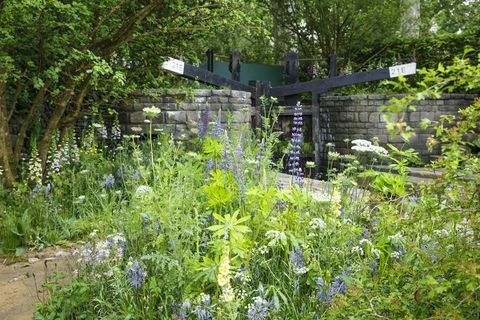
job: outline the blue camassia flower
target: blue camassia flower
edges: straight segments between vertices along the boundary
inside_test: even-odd
[[[107,188],[112,188],[115,182],[115,179],[113,175],[111,174],[110,174],[101,182],[102,187]]]
[[[138,261],[130,257],[126,267],[127,274],[129,278],[130,285],[134,288],[138,288],[142,285],[145,280],[147,276],[147,274],[146,270],[142,267]]]

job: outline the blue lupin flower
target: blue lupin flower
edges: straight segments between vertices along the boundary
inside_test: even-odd
[[[228,135],[226,133],[224,140],[224,145],[222,155],[222,160],[220,164],[220,167],[222,170],[229,171],[231,167],[230,148]]]
[[[175,310],[179,309],[177,310],[179,311],[174,311],[177,313],[178,319],[182,320],[186,320],[188,318],[188,314],[191,307],[191,304],[189,299],[186,299],[178,309],[178,303],[175,302],[174,309]]]
[[[221,124],[221,115],[219,114],[213,127],[210,133],[210,135],[212,138],[221,136],[222,135],[224,131]]]
[[[201,125],[199,131],[199,138],[203,140],[208,130],[209,116],[209,108],[210,107],[206,106],[203,115]]]
[[[131,287],[135,288],[139,288],[143,283],[145,280],[147,276],[147,274],[146,270],[142,267],[138,261],[130,257],[126,268],[127,273]]]
[[[44,197],[47,198],[51,190],[52,186],[49,182],[45,188],[44,193]]]
[[[213,159],[209,159],[207,162],[206,169],[206,177],[208,178],[210,175],[211,170],[215,167],[215,163]]]
[[[243,153],[243,149],[241,144],[239,144],[236,151],[236,160],[233,164],[233,171],[234,177],[240,189],[242,196],[245,192],[245,186],[243,170],[243,158],[244,154]]]
[[[328,294],[327,300],[330,304],[332,300],[336,295],[343,295],[346,291],[348,287],[345,281],[345,278],[349,275],[350,271],[350,267],[348,267],[345,271],[344,273],[339,276],[335,277],[335,278],[330,285],[329,296]]]
[[[253,303],[249,304],[247,314],[247,318],[250,320],[262,320],[267,318],[268,317],[271,305],[271,302],[270,302],[259,296],[257,296],[256,298],[255,296]]]
[[[302,185],[303,179],[303,172],[300,165],[300,155],[301,145],[303,141],[303,135],[302,131],[303,121],[303,116],[302,107],[299,101],[295,108],[292,130],[291,131],[291,140],[289,148],[289,155],[287,164],[288,168],[288,171],[294,178],[295,183]]]
[[[101,182],[102,187],[107,188],[109,188],[113,187],[114,183],[115,183],[115,179],[113,175],[111,174],[110,174]]]
[[[200,297],[200,304],[193,308],[192,313],[192,314],[196,315],[197,319],[200,320],[214,320],[214,318],[212,314],[211,313],[212,306],[211,305],[211,299],[209,295],[207,294],[201,294]]]
[[[132,178],[135,180],[140,180],[142,177],[141,172],[137,170],[134,174]]]
[[[298,246],[296,246],[293,251],[290,252],[290,262],[292,266],[295,273],[299,274],[303,274],[307,271],[303,256],[303,252],[301,248]]]
[[[115,176],[120,179],[122,179],[124,176],[124,172],[123,168],[118,168],[115,173]]]
[[[259,146],[260,150],[256,155],[255,160],[256,165],[255,170],[255,176],[257,176],[259,174],[261,162],[263,158],[264,154],[265,142],[263,138]]]
[[[326,302],[328,298],[327,293],[326,283],[324,279],[320,277],[316,281],[317,287],[317,291],[316,295],[320,302]]]

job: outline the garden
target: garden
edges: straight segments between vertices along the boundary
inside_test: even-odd
[[[127,132],[123,126],[121,106],[136,91],[151,88],[211,88],[161,71],[162,57],[181,53],[194,62],[203,47],[216,45],[219,52],[230,45],[225,33],[235,26],[242,28],[234,44],[250,53],[245,59],[274,60],[277,49],[262,37],[284,41],[290,33],[268,34],[268,27],[278,18],[285,31],[292,20],[281,10],[268,21],[269,7],[254,1],[172,1],[47,1],[7,1],[0,3],[0,207],[0,257],[5,261],[24,263],[28,255],[57,245],[65,250],[70,263],[68,272],[51,272],[42,286],[46,296],[36,303],[32,319],[476,319],[480,317],[480,62],[478,24],[460,19],[462,12],[479,12],[478,4],[453,1],[446,17],[432,13],[443,5],[422,7],[442,32],[396,40],[392,35],[403,27],[401,19],[391,25],[400,24],[384,41],[398,45],[372,53],[357,43],[356,54],[340,46],[350,60],[341,67],[361,69],[361,64],[381,65],[415,43],[447,41],[442,36],[457,37],[462,49],[445,47],[449,54],[428,56],[429,50],[421,46],[414,48],[428,63],[415,76],[342,89],[342,95],[367,92],[393,94],[389,102],[378,107],[392,141],[403,141],[403,149],[377,138],[346,137],[347,152],[340,152],[332,141],[322,141],[327,151],[324,163],[302,160],[307,122],[305,109],[310,97],[299,96],[291,118],[288,136],[276,130],[282,107],[277,98],[263,95],[259,125],[235,123],[229,110],[208,113],[208,105],[198,103],[203,113],[189,139],[179,139],[170,128],[155,125],[169,113],[146,103],[141,110],[145,131]],[[433,120],[420,119],[420,129],[430,133],[426,146],[440,154],[428,163],[420,162],[418,152],[407,145],[418,136],[406,115],[427,99],[437,100],[450,93],[468,93],[474,97],[467,106]],[[412,183],[409,173],[412,166],[419,165],[441,173],[433,179]],[[308,6],[324,12],[315,1],[291,1],[299,22],[308,19]],[[374,1],[358,22],[371,23],[389,10]],[[337,9],[345,1],[331,1],[329,11],[350,15]],[[462,25],[463,33],[455,34],[455,23]],[[286,1],[271,1],[274,10]],[[378,38],[368,39],[371,51]],[[315,67],[324,71],[324,58]],[[182,109],[182,101],[169,102]],[[419,29],[426,28],[422,19]]]

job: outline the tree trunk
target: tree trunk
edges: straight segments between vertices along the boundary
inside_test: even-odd
[[[50,81],[46,81],[44,85],[39,91],[36,95],[25,118],[22,119],[22,124],[16,141],[13,161],[14,171],[20,160],[21,152],[22,152],[27,135],[27,132],[31,125],[38,111],[39,106],[44,102],[44,98],[47,90],[50,85]]]
[[[12,187],[15,181],[13,173],[11,169],[11,165],[10,161],[12,153],[11,140],[8,123],[8,114],[5,97],[6,85],[5,83],[0,83],[0,164],[3,170],[3,174],[4,186],[8,188]]]
[[[59,97],[55,103],[53,112],[49,119],[48,123],[39,146],[39,157],[41,161],[42,165],[42,170],[45,171],[47,157],[48,153],[49,145],[54,133],[58,128],[61,119],[74,93],[75,86],[75,82],[73,79],[69,79],[66,86],[65,90]]]
[[[89,74],[79,87],[79,91],[73,104],[73,108],[69,114],[62,119],[62,123],[61,126],[64,127],[71,127],[78,119],[81,113],[81,110],[83,103],[85,97],[88,92],[89,87],[91,79],[91,74]]]

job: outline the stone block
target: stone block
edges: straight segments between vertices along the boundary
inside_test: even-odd
[[[420,121],[420,112],[416,111],[412,111],[408,112],[408,121],[411,122],[416,122]]]
[[[246,99],[250,99],[251,97],[251,93],[249,92],[234,90],[232,90],[231,93],[231,97],[236,98]]]
[[[251,115],[250,112],[234,111],[232,114],[232,121],[235,123],[249,123],[251,119]]]
[[[183,103],[178,105],[178,109],[184,111],[194,111],[198,110],[201,107],[205,105],[206,104],[196,103]]]
[[[231,97],[229,99],[228,97],[228,102],[234,104],[247,104],[251,105],[251,99],[247,98],[243,98]]]
[[[208,89],[198,89],[194,91],[195,98],[196,97],[207,97],[212,95],[212,90]]]
[[[143,124],[145,120],[146,119],[143,111],[137,111],[130,113],[130,123],[135,124]]]
[[[171,96],[166,96],[164,97],[163,98],[163,102],[166,103],[177,103],[177,99]]]
[[[207,102],[207,98],[203,96],[196,96],[193,98],[193,102],[196,103],[205,103]]]
[[[427,112],[423,111],[421,112],[420,113],[420,118],[423,119],[428,119],[432,121],[436,120],[435,119],[435,113],[433,112]]]
[[[167,111],[166,113],[166,117],[165,121],[168,125],[169,124],[186,123],[186,111]]]
[[[232,90],[225,89],[222,89],[218,90],[212,90],[212,96],[225,97],[231,96],[232,94]]]
[[[343,113],[343,121],[350,122],[354,122],[355,120],[355,113],[353,112],[347,112]]]
[[[227,103],[229,102],[229,98],[226,96],[214,96],[216,95],[207,98],[207,100],[208,103]]]
[[[369,122],[377,123],[380,122],[380,117],[378,112],[373,112],[369,114]]]
[[[205,113],[206,112],[196,111],[187,111],[186,114],[186,121],[187,125],[195,124],[199,124],[202,120],[202,118]]]

